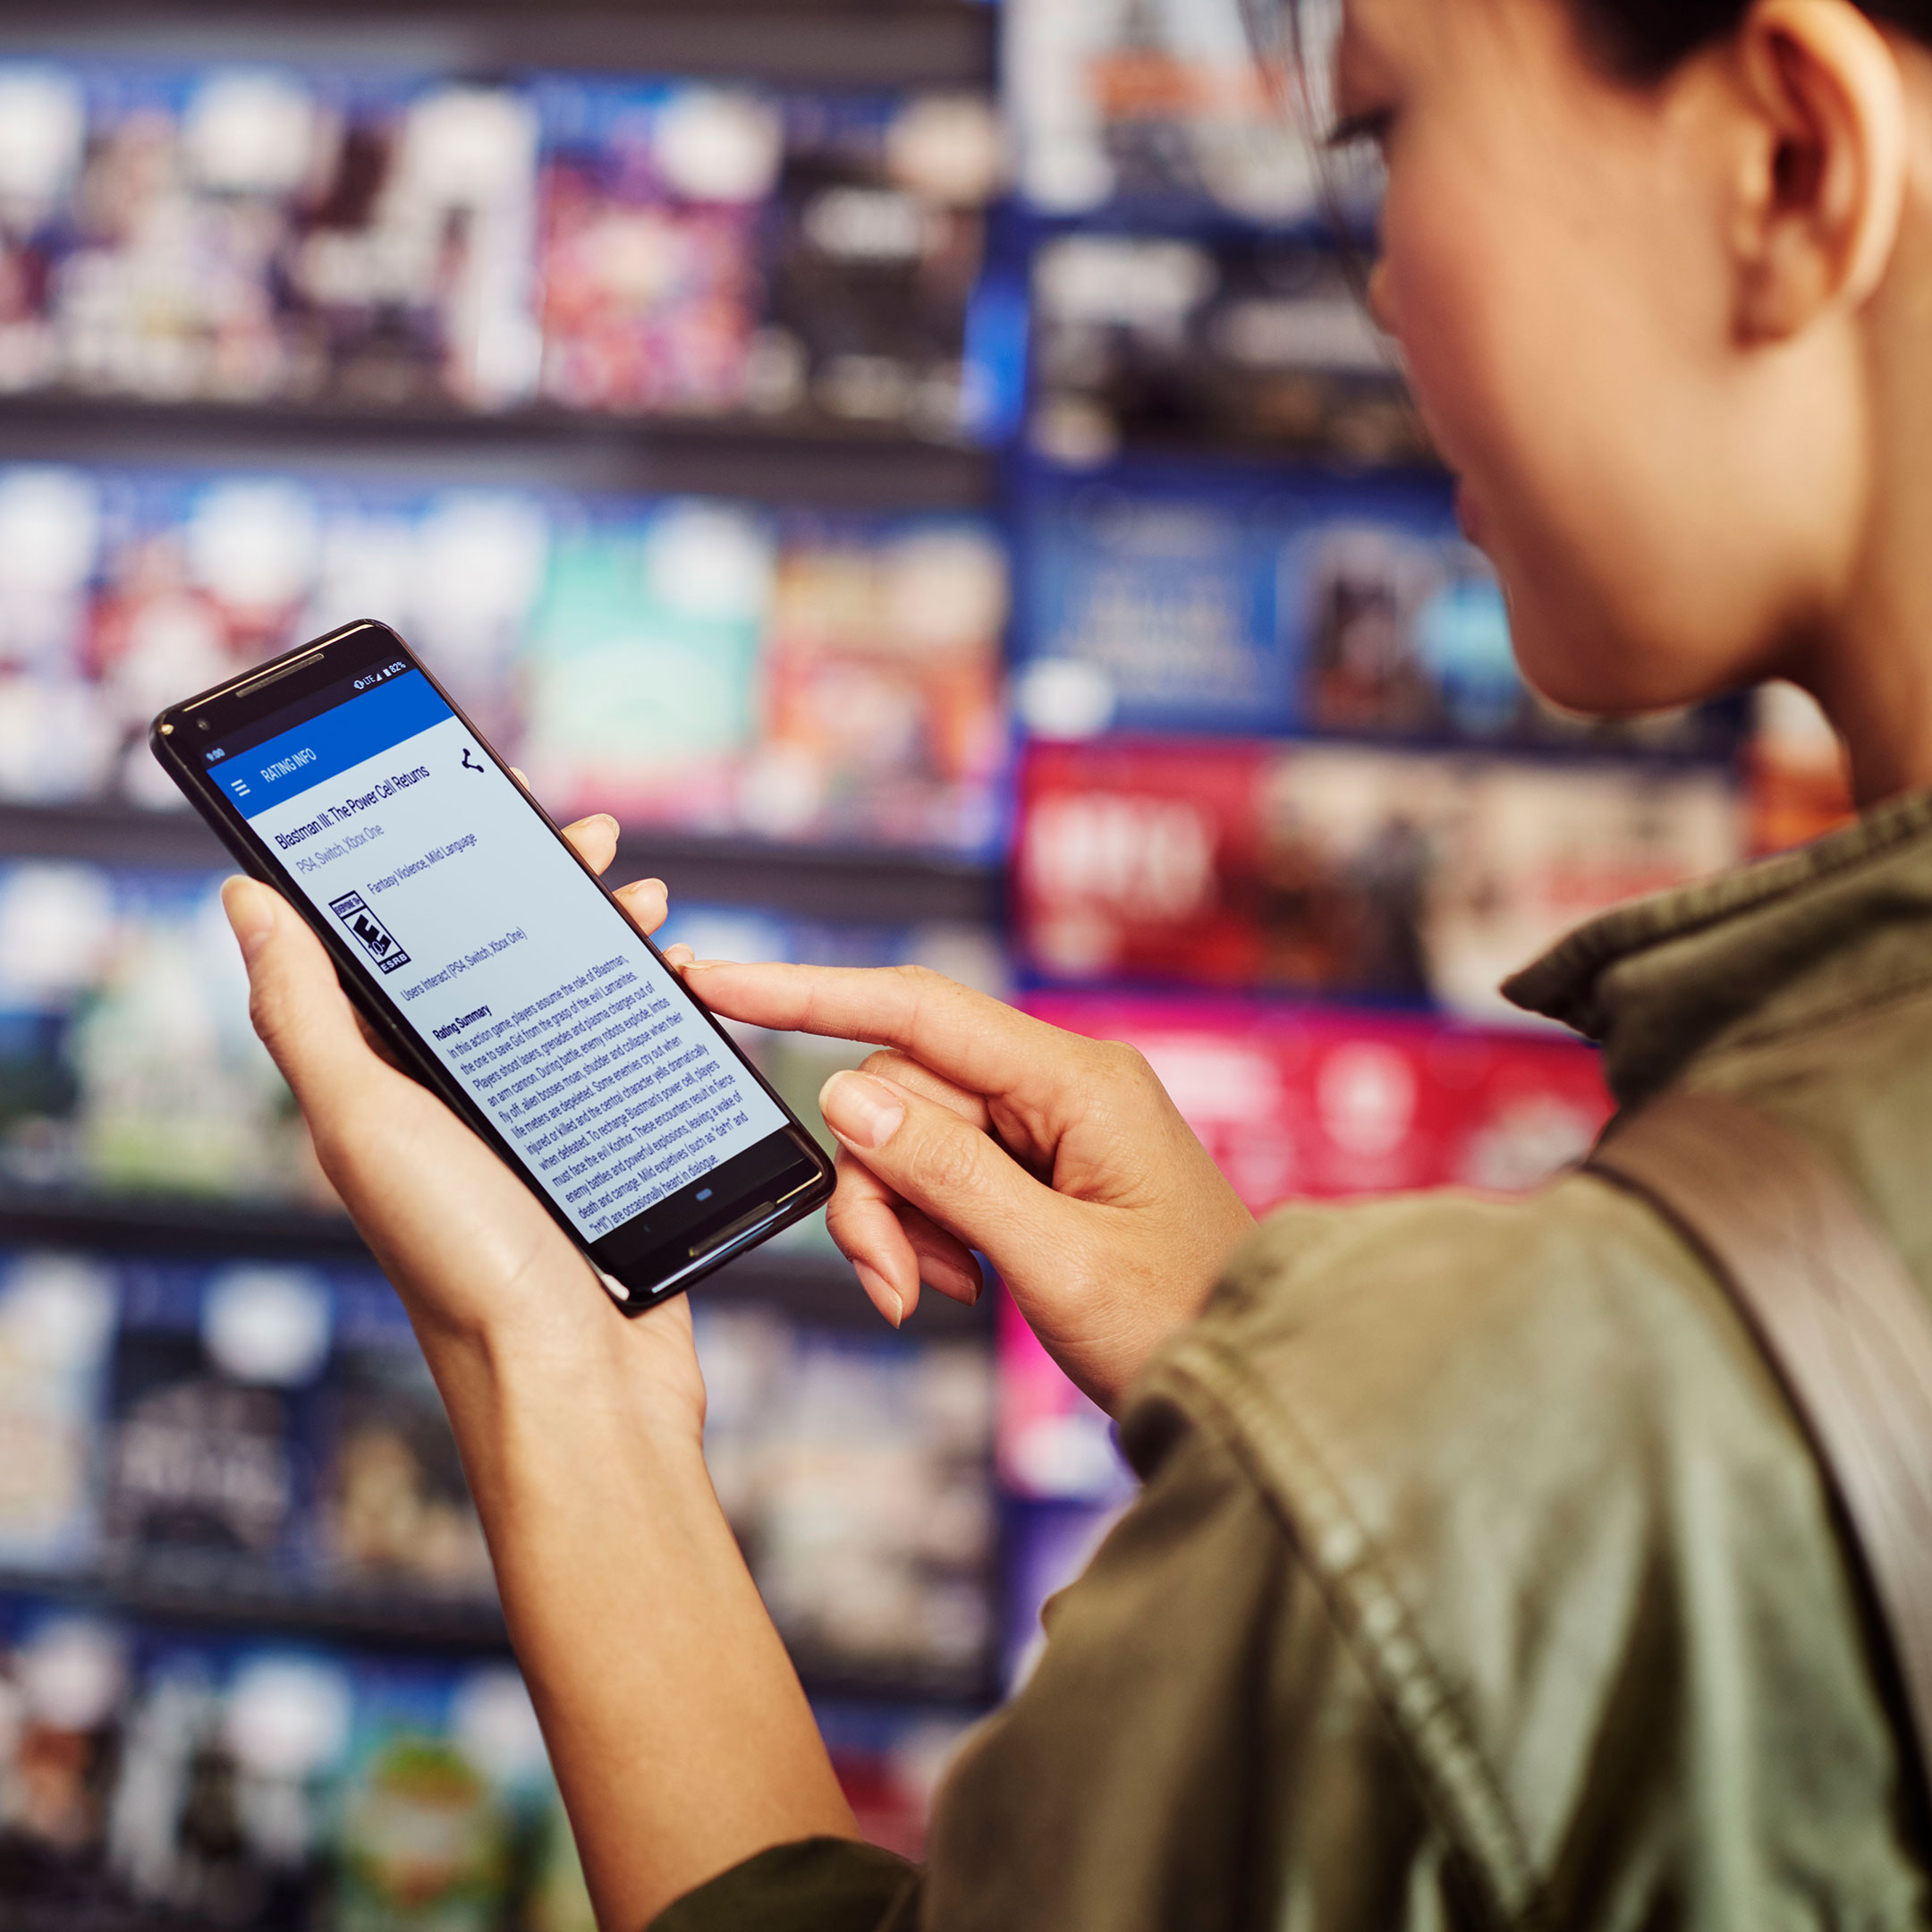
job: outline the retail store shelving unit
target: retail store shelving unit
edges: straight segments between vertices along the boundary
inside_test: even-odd
[[[216,1259],[239,1258],[369,1260],[368,1251],[347,1218],[326,1211],[191,1199],[176,1194],[103,1195],[64,1191],[0,1187],[0,1241],[11,1244]],[[711,1301],[778,1304],[814,1326],[873,1328],[877,1319],[844,1267],[834,1262],[760,1250],[720,1270],[698,1292]],[[991,1319],[987,1301],[970,1309],[934,1294],[926,1298],[919,1318],[921,1333],[936,1336],[980,1335]]]
[[[999,497],[996,457],[964,437],[834,417],[802,406],[773,416],[622,415],[535,404],[472,411],[428,402],[372,410],[331,404],[146,400],[69,390],[0,395],[0,462],[253,475],[283,471],[352,487],[372,472],[406,489],[551,491],[574,498],[712,497],[790,511],[894,514],[990,513]],[[157,14],[135,0],[85,0],[58,15],[0,0],[0,58],[385,70],[487,81],[538,72],[760,83],[785,91],[991,90],[996,12],[949,0],[627,6],[574,0],[535,9],[517,0],[309,0],[272,10],[202,1]],[[193,1551],[119,1551],[66,1563],[0,1563],[0,1619],[80,1610],[155,1645],[233,1657],[261,1645],[335,1656],[345,1669],[483,1671],[511,1660],[501,1615],[487,1599],[196,1564]],[[997,926],[1004,916],[1004,872],[996,860],[633,830],[622,842],[618,873],[663,877],[679,902],[877,928]],[[0,1250],[94,1258],[111,1267],[208,1274],[256,1263],[361,1275],[369,1258],[346,1218],[306,1208],[245,1200],[14,1184],[0,1189]],[[910,1363],[925,1343],[991,1356],[991,1301],[970,1311],[931,1296],[903,1343],[886,1338],[846,1269],[818,1253],[763,1251],[724,1270],[701,1291],[705,1309],[849,1350],[857,1363],[882,1349]],[[0,865],[31,860],[193,878],[225,867],[219,843],[190,815],[107,804],[0,805]],[[859,1665],[799,1643],[796,1659],[811,1696],[857,1710],[959,1724],[997,1695],[996,1643],[968,1665]],[[188,1921],[174,1912],[130,1913],[92,1894],[44,1908],[21,1897],[0,1902],[0,1927],[86,1923],[117,1931]]]
[[[797,911],[835,920],[914,923],[928,919],[996,924],[1001,911],[1004,873],[998,865],[861,848],[831,849],[633,830],[623,837],[613,872],[621,878],[652,877],[663,879],[674,899]],[[231,867],[223,847],[198,819],[184,814],[116,808],[0,805],[0,860],[55,859],[101,864],[203,870]]]
[[[273,463],[311,474],[385,472],[420,483],[551,485],[596,492],[689,492],[818,507],[948,511],[987,508],[996,489],[990,457],[965,442],[821,418],[623,418],[531,406],[496,413],[445,408],[361,411],[275,403],[165,402],[76,394],[25,393],[0,397],[0,462],[163,462],[182,468]],[[987,89],[995,69],[992,11],[952,0],[881,6],[863,0],[635,8],[580,0],[534,11],[512,0],[416,0],[401,9],[365,0],[310,0],[274,12],[215,3],[171,9],[165,21],[131,0],[87,0],[50,23],[43,9],[0,4],[0,59],[61,56],[370,65],[483,76],[538,67],[611,74],[654,73],[804,87]],[[618,867],[665,877],[675,898],[809,911],[831,919],[996,920],[1002,895],[997,867],[859,849],[832,852],[673,835],[627,836]],[[0,806],[0,856],[191,869],[224,863],[217,843],[191,818],[110,808]],[[162,1227],[172,1209],[43,1208],[18,1196],[0,1207],[0,1237],[81,1238],[89,1224]],[[327,1238],[325,1225],[242,1211],[201,1217],[225,1247],[292,1231],[298,1241]]]
[[[104,1560],[74,1569],[0,1569],[0,1600],[11,1596],[109,1614],[165,1628],[323,1642],[445,1657],[509,1657],[509,1643],[501,1615],[492,1603],[415,1589],[319,1588],[304,1580],[274,1581],[176,1551],[157,1561]],[[371,1263],[353,1224],[339,1213],[165,1195],[116,1194],[0,1187],[0,1248],[219,1266],[224,1263]],[[805,1329],[859,1335],[877,1334],[878,1321],[845,1267],[830,1259],[765,1250],[721,1269],[699,1291],[707,1306],[775,1310]],[[807,1688],[817,1698],[982,1708],[997,1694],[990,1657],[979,1670],[941,1669],[914,1674],[816,1657],[807,1649],[796,1658]],[[917,1319],[922,1340],[990,1343],[994,1298],[970,1309],[929,1293]]]

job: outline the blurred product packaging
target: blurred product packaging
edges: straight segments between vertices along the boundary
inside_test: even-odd
[[[31,1251],[0,1258],[0,1568],[51,1579],[94,1580],[222,1614],[321,1614],[471,1642],[500,1640],[487,1552],[446,1419],[394,1292],[366,1264],[323,1268],[265,1263],[95,1262]],[[982,1343],[818,1330],[768,1307],[708,1298],[694,1311],[711,1403],[707,1447],[718,1491],[779,1625],[818,1680],[913,1699],[975,1697],[987,1685],[994,1641],[993,1367]]]
[[[1095,1038],[1128,1042],[1144,1054],[1172,1098],[1251,1210],[1260,1216],[1292,1199],[1332,1199],[1446,1187],[1508,1194],[1539,1185],[1588,1152],[1612,1111],[1597,1051],[1573,1040],[1394,1014],[1233,1000],[1127,998],[1043,992],[1027,996],[1026,1009],[1054,1024]]]
[[[566,407],[635,413],[722,413],[746,407],[754,388],[753,346],[763,301],[759,265],[760,216],[784,162],[783,122],[778,106],[756,94],[650,83],[552,80],[538,89],[545,131],[541,258],[544,396]]]
[[[528,766],[539,793],[559,812],[608,809],[631,824],[824,843],[905,847],[978,855],[992,850],[1003,827],[998,792],[1007,751],[1000,651],[1008,596],[1004,553],[981,522],[954,518],[771,517],[748,509],[690,501],[580,517],[558,535],[527,664]]]
[[[765,678],[765,729],[742,784],[741,819],[762,835],[853,844],[902,844],[969,855],[994,851],[1004,826],[998,790],[1008,759],[1001,646],[1007,617],[1008,576],[1004,551],[984,526],[958,519],[904,520],[887,525],[799,517],[787,523],[778,564]]]
[[[147,725],[158,708],[275,652],[355,617],[381,614],[419,646],[481,726],[513,750],[519,726],[513,672],[547,571],[549,513],[542,499],[521,491],[436,490],[260,476],[21,466],[0,468],[0,797],[38,802],[86,801],[104,797],[166,809],[183,806],[147,750]]]
[[[1422,464],[1431,453],[1390,350],[1370,322],[1359,289],[1333,250],[1259,233],[1073,233],[1043,242],[1033,258],[1034,390],[1029,438],[1039,455],[1072,468],[1091,468],[1129,451],[1214,450],[1258,455],[1317,454],[1352,463]]]
[[[312,1508],[318,1432],[318,1392],[330,1353],[335,1301],[327,1280],[309,1269],[244,1262],[209,1271],[149,1262],[127,1268],[104,1441],[103,1537],[106,1561],[116,1571],[166,1585],[204,1591],[275,1592],[292,1584],[302,1568],[304,1531]]]
[[[0,68],[0,118],[13,132],[0,147],[0,386],[15,390],[52,387],[166,401],[323,401],[373,409],[440,402],[493,409],[527,395],[537,378],[538,342],[531,315],[538,125],[530,106],[512,91],[406,77],[233,66],[203,69],[94,62]]]
[[[335,1591],[359,1593],[376,1602],[457,1600],[493,1603],[496,1590],[488,1555],[444,1405],[400,1304],[386,1281],[372,1272],[337,1279],[334,1352],[318,1407],[316,1498],[306,1539],[306,1557],[318,1583]]]
[[[1063,1374],[1008,1295],[1003,1293],[997,1308],[998,1401],[996,1439],[997,1468],[1004,1494],[1030,1502],[1072,1503],[1118,1510],[1132,1498],[1138,1486],[1121,1453],[1111,1419]],[[1030,1638],[1030,1621],[1018,1629],[1009,1623],[1009,1637]]]
[[[1004,97],[1013,121],[1018,191],[1036,210],[1056,216],[1123,211],[1145,217],[1218,215],[1276,227],[1309,223],[1320,207],[1315,157],[1256,69],[1238,0],[1011,0],[1004,38]]]
[[[426,1923],[454,1932],[494,1932],[516,1908],[520,1885],[518,1839],[540,1824],[550,1789],[547,1759],[529,1697],[513,1672],[501,1666],[463,1675],[396,1665],[364,1665],[358,1674],[355,1716],[338,1817],[335,1923],[341,1932],[412,1932]]]
[[[97,1260],[55,1253],[30,1252],[5,1257],[0,1270],[0,1565],[18,1570],[60,1569],[91,1561],[98,1546],[97,1455],[118,1311],[118,1284],[113,1269]]]
[[[667,824],[713,833],[734,829],[739,775],[757,734],[757,674],[769,608],[776,540],[768,515],[734,506],[674,501],[656,506],[588,505],[555,533],[542,598],[534,618],[525,676],[528,707],[524,750],[534,788],[563,817],[590,809],[608,809],[628,822]]]
[[[1018,566],[1022,592],[1015,633],[1015,706],[1021,726],[1038,738],[1076,741],[1109,733],[1336,735],[1405,741],[1607,750],[1720,762],[1735,755],[1741,721],[1735,705],[1608,724],[1556,711],[1526,686],[1513,662],[1505,601],[1487,563],[1458,532],[1449,480],[1424,470],[1352,475],[1308,467],[1241,470],[1138,462],[1087,479],[1038,467],[1027,475]]]
[[[951,438],[969,426],[963,373],[967,315],[983,250],[984,207],[1002,184],[1003,141],[989,104],[974,95],[784,96],[695,85],[547,79],[536,90],[546,131],[541,263],[545,397],[570,408],[640,413],[802,417],[891,425]]]
[[[1744,815],[1725,771],[1606,761],[1585,765],[1243,741],[1122,741],[1032,747],[1023,767],[1015,901],[1021,945],[1030,963],[1050,978],[1174,981],[1434,1002],[1454,1013],[1488,1019],[1516,1017],[1496,988],[1574,925],[1623,900],[1717,872],[1743,855]]]
[[[72,1911],[99,1894],[102,1884],[120,1743],[120,1722],[129,1685],[129,1648],[124,1631],[91,1617],[9,1602],[0,1611],[0,1890],[11,1905],[53,1905]]]
[[[992,1365],[978,1343],[911,1343],[798,1328],[773,1310],[700,1302],[694,1309],[709,1400],[706,1447],[714,1481],[779,1630],[805,1670],[858,1687],[870,1681],[940,1695],[972,1694],[988,1682],[996,1634],[993,1567],[996,1538],[987,1478],[992,1433]]]
[[[900,426],[938,439],[958,439],[972,430],[980,411],[966,368],[969,320],[985,250],[987,206],[1004,185],[1004,136],[989,101],[964,93],[920,93],[895,98],[794,97],[786,104],[786,155],[769,255],[767,309],[758,344],[752,407],[767,411],[803,404],[835,422]]]
[[[1080,1034],[1131,1044],[1145,1055],[1186,1120],[1252,1211],[1262,1216],[1285,1202],[1445,1187],[1508,1195],[1540,1185],[1586,1154],[1612,1112],[1597,1053],[1577,1043],[1414,1018],[1245,1001],[1033,992],[1022,1003],[1037,1017]],[[1116,1507],[1132,1494],[1107,1418],[1064,1377],[1009,1300],[1001,1301],[998,1461],[1004,1488],[1019,1498]]]
[[[0,1178],[27,1185],[320,1200],[330,1198],[288,1092],[248,1022],[245,978],[219,905],[217,878],[199,872],[111,870],[63,860],[0,864]]]
[[[321,405],[356,411],[497,411],[534,401],[621,414],[801,416],[898,426],[953,438],[969,426],[964,367],[967,313],[982,254],[985,206],[1003,186],[1004,143],[989,102],[972,93],[776,95],[702,83],[538,76],[515,85],[461,82],[372,69],[81,62],[0,64],[0,392],[49,389],[154,400]]]
[[[257,1932],[314,1924],[372,1932],[591,1932],[593,1921],[530,1702],[515,1672],[503,1664],[428,1665],[163,1631],[25,1604],[13,1606],[0,1657],[0,1865],[10,1908],[67,1914],[62,1923],[182,1922]]]
[[[1761,854],[1781,852],[1818,837],[1846,824],[1855,814],[1846,750],[1815,699],[1792,683],[1776,682],[1761,686],[1755,696],[1754,724],[1748,753],[1753,849]]]
[[[634,826],[985,855],[1000,842],[1007,743],[1002,651],[1010,588],[1004,548],[983,519],[953,516],[784,515],[704,498],[640,500],[482,488],[420,489],[307,478],[0,466],[0,798],[50,804],[110,800],[177,810],[183,803],[147,751],[147,725],[156,709],[259,659],[359,616],[381,615],[411,640],[501,751],[523,761],[553,810],[614,810]]]
[[[530,1700],[516,1672],[504,1661],[415,1661],[364,1651],[221,1638],[14,1599],[0,1606],[0,1876],[10,1922],[86,1927],[159,1923],[256,1932],[596,1932],[596,1920]],[[911,1857],[920,1854],[932,1794],[965,1729],[958,1716],[914,1703],[891,1708],[835,1702],[818,1708],[834,1764],[867,1835]]]

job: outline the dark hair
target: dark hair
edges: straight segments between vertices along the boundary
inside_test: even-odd
[[[1638,79],[1660,79],[1690,55],[1737,29],[1750,10],[1750,0],[1569,0],[1618,69]],[[1932,0],[1858,0],[1861,10],[1873,19],[1932,40]]]

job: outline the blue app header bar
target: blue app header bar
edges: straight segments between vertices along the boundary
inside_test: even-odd
[[[411,670],[303,724],[210,767],[210,776],[226,792],[246,818],[252,818],[452,716],[449,708],[420,674]]]

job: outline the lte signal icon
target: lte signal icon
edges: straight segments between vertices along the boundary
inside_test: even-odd
[[[382,972],[386,974],[409,962],[409,955],[368,908],[360,894],[352,892],[330,902],[330,910],[342,921]]]

